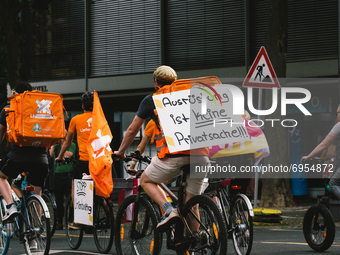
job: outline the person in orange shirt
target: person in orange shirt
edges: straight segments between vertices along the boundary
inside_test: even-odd
[[[83,113],[74,117],[71,119],[67,135],[66,140],[61,149],[59,155],[55,160],[58,162],[64,162],[64,155],[71,145],[74,137],[75,133],[77,133],[77,140],[79,151],[79,159],[75,164],[73,168],[72,185],[72,199],[73,201],[74,187],[74,179],[82,179],[82,175],[84,174],[90,175],[89,170],[89,156],[87,150],[87,144],[92,128],[92,121],[93,99],[93,92],[85,92],[81,98]],[[81,227],[79,224],[71,223],[69,227],[75,229],[80,229]]]

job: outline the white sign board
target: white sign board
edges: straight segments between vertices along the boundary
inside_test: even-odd
[[[222,83],[213,87],[207,87],[195,85],[190,90],[186,90],[152,96],[154,101],[160,121],[169,149],[171,153],[180,151],[231,143],[245,141],[250,139],[243,120],[242,115],[233,115],[233,102],[232,93]]]
[[[86,225],[93,226],[93,202],[94,184],[92,180],[91,180],[74,179],[74,222],[76,223],[80,223]]]

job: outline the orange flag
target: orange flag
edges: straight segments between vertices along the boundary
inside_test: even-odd
[[[108,198],[112,192],[113,188],[112,175],[111,171],[112,159],[112,151],[110,145],[112,138],[112,134],[105,117],[96,91],[94,91],[93,111],[92,120],[92,130],[90,134],[87,146],[89,157],[89,169],[92,179],[95,183],[95,187],[96,195]]]

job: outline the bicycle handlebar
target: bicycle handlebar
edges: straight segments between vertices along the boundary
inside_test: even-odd
[[[74,160],[70,160],[72,159],[66,156],[64,156],[64,161],[62,160],[56,160],[56,163],[60,164],[64,164],[62,163],[67,164],[73,161]]]
[[[130,155],[126,155],[126,158],[122,160],[125,162],[128,162],[134,160],[134,159],[140,162],[144,162],[148,164],[150,164],[151,160],[151,157],[147,156],[145,156],[141,155],[139,151],[134,151],[136,152],[130,152]],[[142,174],[144,170],[142,169],[133,171],[128,169],[126,169],[126,172],[131,175],[136,175],[137,179]]]
[[[320,157],[313,157],[310,159],[301,161],[304,163],[306,162],[319,163],[323,161],[323,159],[322,161]]]
[[[151,162],[151,158],[149,156],[145,156],[141,155],[139,151],[134,151],[136,152],[130,152],[130,155],[126,155],[126,158],[123,160],[126,162],[128,162],[134,159],[147,163],[150,163]]]

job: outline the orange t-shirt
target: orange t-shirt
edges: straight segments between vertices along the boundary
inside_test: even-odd
[[[153,143],[156,132],[157,127],[156,123],[152,120],[150,120],[146,126],[144,131],[144,135],[145,135],[151,138],[151,143]]]
[[[73,133],[77,132],[77,140],[79,151],[79,159],[83,161],[87,161],[89,160],[89,156],[87,150],[87,144],[92,128],[92,112],[87,112],[76,116],[71,119],[69,127],[69,132]]]

